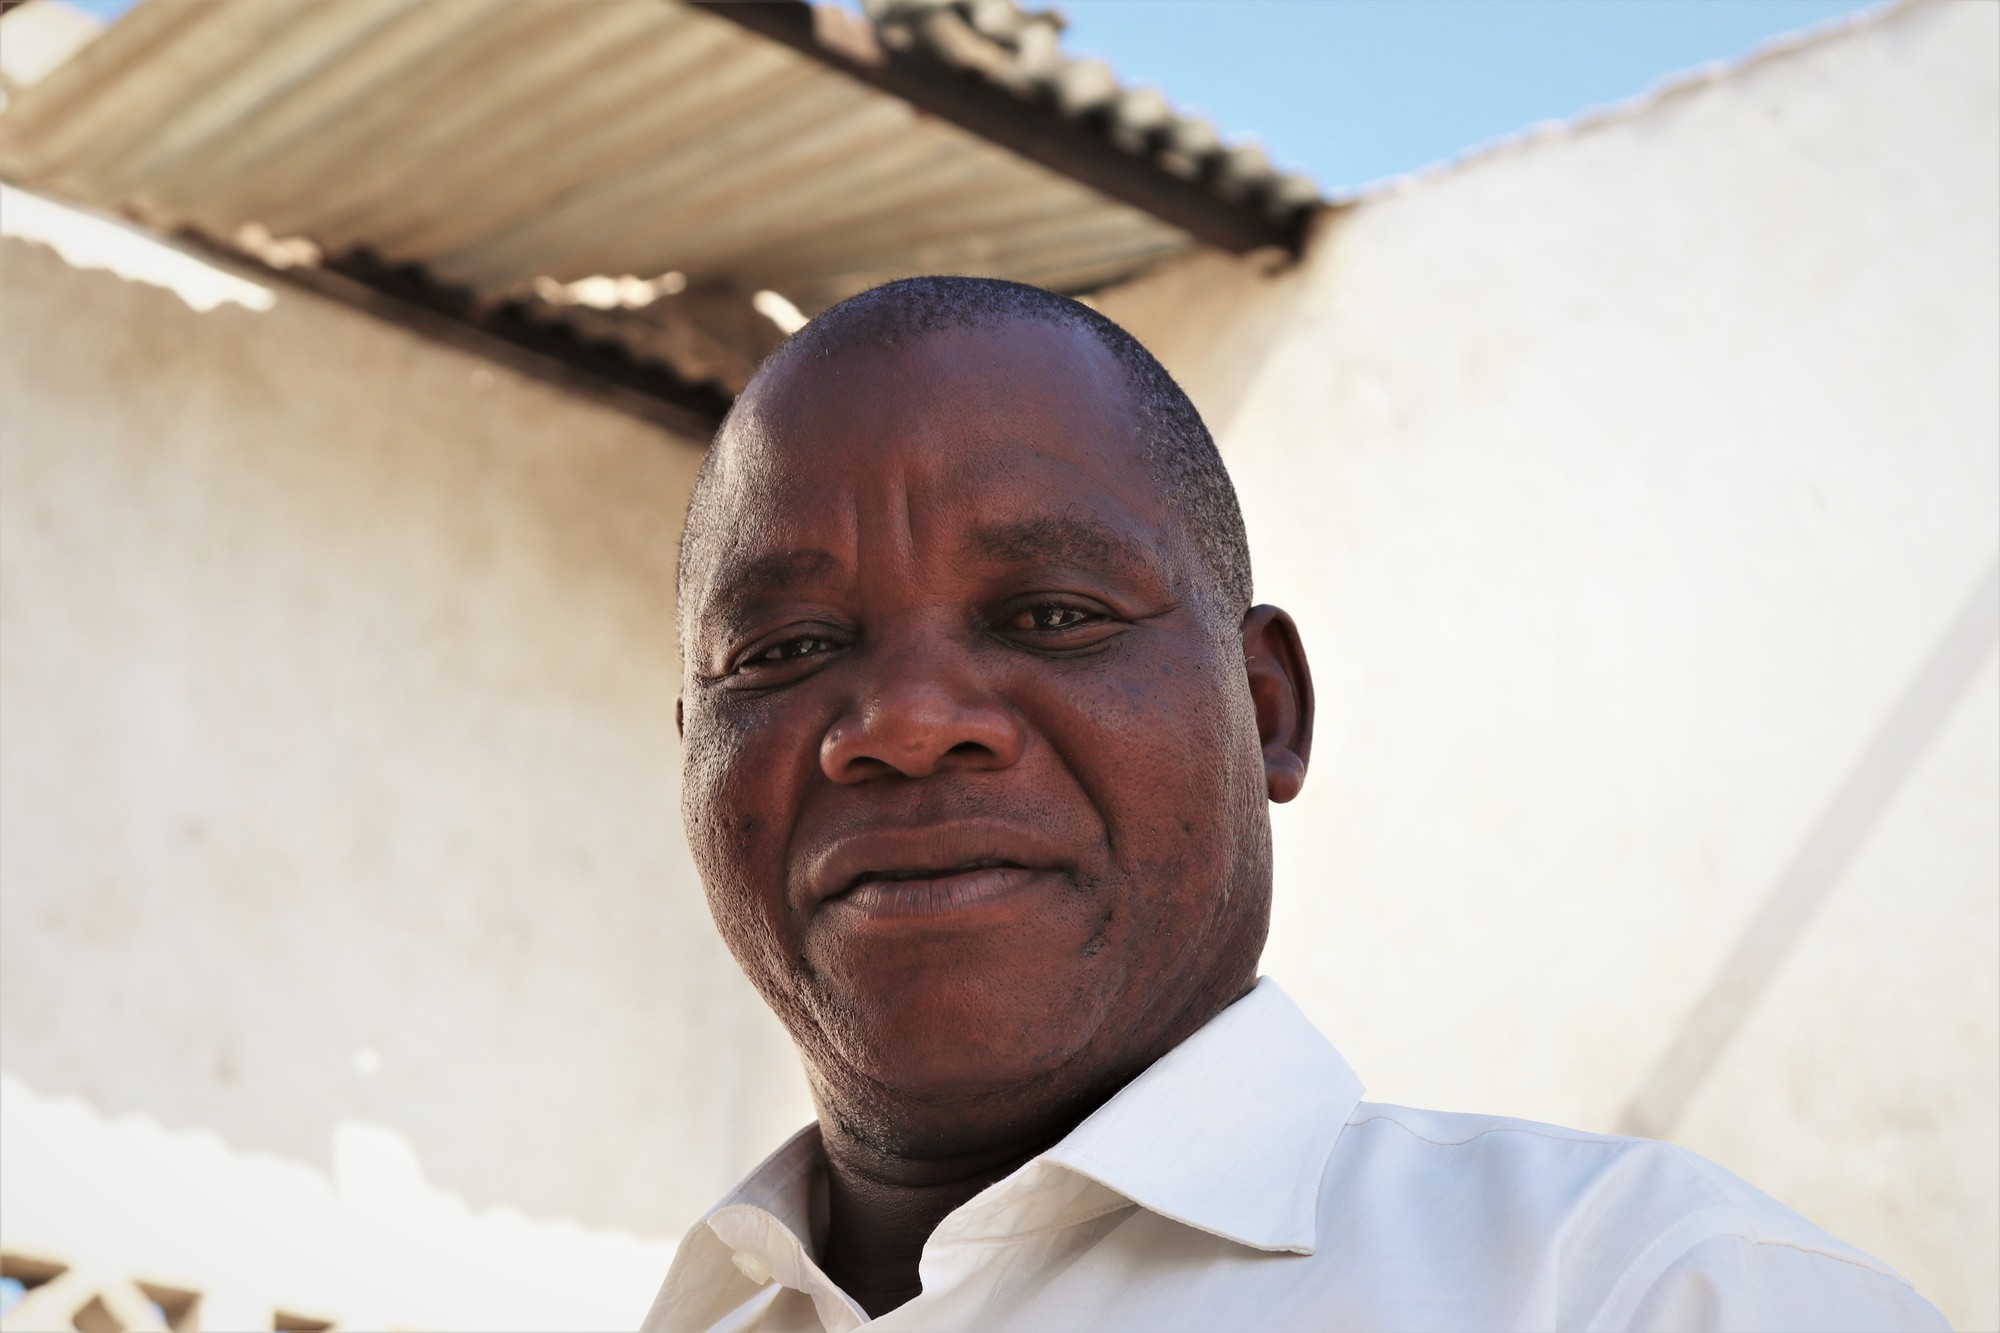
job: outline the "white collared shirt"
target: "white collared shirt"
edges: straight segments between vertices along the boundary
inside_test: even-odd
[[[1504,1118],[1430,1112],[1362,1102],[1358,1078],[1269,978],[1132,1082],[1058,1144],[949,1214],[923,1247],[920,1296],[870,1324],[886,1330],[1105,1330],[1948,1329],[1945,1319],[1889,1267],[1841,1243],[1712,1163],[1664,1143],[1597,1135]],[[824,1165],[817,1128],[807,1128],[759,1167],[684,1239],[641,1333],[750,1329],[771,1333],[847,1333],[869,1317],[816,1266],[810,1241],[814,1188]]]

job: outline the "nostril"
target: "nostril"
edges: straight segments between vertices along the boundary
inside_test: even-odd
[[[830,726],[820,745],[821,770],[837,783],[852,784],[895,773],[911,778],[927,777],[943,768],[987,769],[1012,765],[1023,747],[1019,720],[1003,702],[988,696],[962,698],[935,682],[900,682],[895,689],[878,689]]]

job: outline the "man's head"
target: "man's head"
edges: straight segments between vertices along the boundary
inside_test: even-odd
[[[1119,1085],[1250,986],[1269,919],[1269,801],[1297,794],[1310,742],[1311,690],[1294,629],[1281,611],[1250,607],[1248,556],[1233,492],[1197,413],[1143,347],[1086,307],[1029,287],[973,279],[919,279],[878,288],[819,316],[764,365],[717,436],[692,500],[681,568],[686,829],[719,927],[738,959],[799,1042],[823,1110],[881,1151],[920,1157],[930,1142],[1052,1118]]]

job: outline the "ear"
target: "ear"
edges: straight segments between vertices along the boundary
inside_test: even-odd
[[[1274,802],[1285,803],[1297,796],[1304,783],[1312,739],[1314,697],[1308,664],[1295,624],[1287,613],[1270,605],[1258,605],[1245,614],[1242,631],[1245,667],[1261,740],[1269,798]]]
[[[684,741],[685,737],[684,714],[684,696],[676,696],[675,715],[677,738]]]

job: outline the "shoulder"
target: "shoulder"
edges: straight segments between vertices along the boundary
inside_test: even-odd
[[[1580,1193],[1646,1207],[1662,1215],[1714,1209],[1739,1209],[1749,1217],[1780,1206],[1736,1177],[1691,1152],[1663,1142],[1594,1133],[1509,1117],[1434,1111],[1362,1101],[1349,1116],[1335,1153],[1347,1170],[1406,1177],[1442,1173],[1458,1187],[1506,1192],[1530,1209],[1568,1209]]]
[[[1519,1119],[1432,1111],[1363,1101],[1349,1116],[1323,1182],[1324,1202],[1375,1214],[1351,1220],[1365,1228],[1384,1225],[1410,1243],[1497,1250],[1545,1275],[1544,1309],[1563,1326],[1616,1328],[1726,1325],[1808,1327],[1831,1311],[1909,1309],[1897,1320],[1866,1319],[1856,1327],[1941,1328],[1945,1324],[1893,1269],[1829,1234],[1735,1175],[1684,1148],[1657,1141],[1597,1134]],[[1700,1306],[1722,1322],[1692,1320]]]
[[[1709,1226],[1757,1234],[1790,1234],[1806,1223],[1737,1178],[1690,1152],[1658,1141],[1604,1135],[1508,1117],[1442,1112],[1365,1102],[1356,1107],[1338,1139],[1326,1182],[1354,1203],[1393,1212],[1422,1199],[1449,1206],[1460,1219],[1474,1215],[1497,1234],[1591,1244],[1600,1253],[1644,1247],[1694,1218]]]
[[[1447,1173],[1458,1187],[1503,1191],[1518,1198],[1524,1208],[1571,1211],[1580,1197],[1662,1219],[1698,1214],[1723,1219],[1750,1233],[1795,1238],[1811,1233],[1829,1245],[1865,1259],[1730,1172],[1685,1149],[1660,1141],[1594,1133],[1509,1117],[1443,1112],[1364,1102],[1352,1112],[1338,1146],[1364,1169]]]

